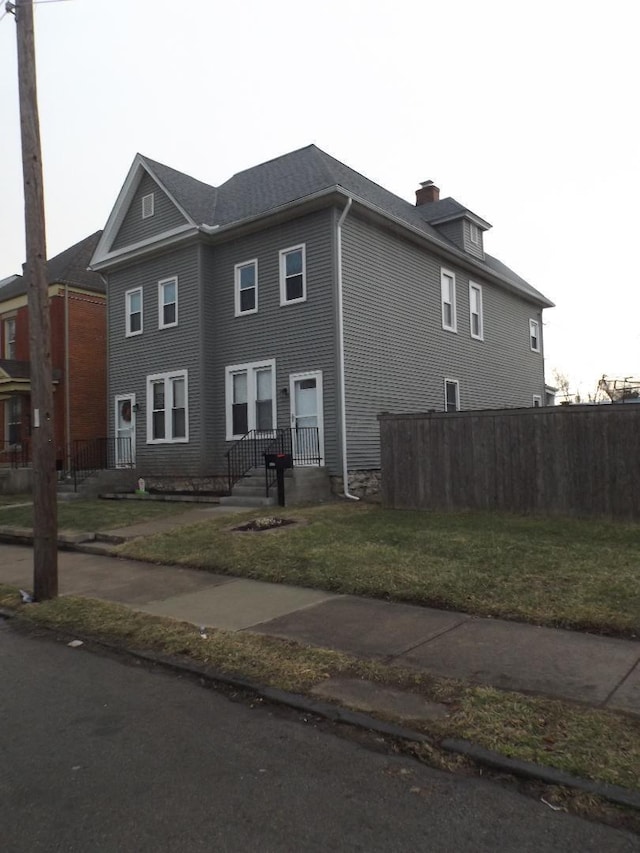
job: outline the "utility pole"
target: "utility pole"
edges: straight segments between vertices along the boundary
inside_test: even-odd
[[[16,4],[6,3],[6,9],[15,15],[17,31],[17,45],[25,214],[26,258],[26,276],[28,295],[30,354],[32,453],[34,500],[34,600],[40,601],[56,597],[58,593],[57,538],[57,506],[53,406],[50,312],[49,306],[42,162],[37,97],[33,8],[33,0],[16,0]]]

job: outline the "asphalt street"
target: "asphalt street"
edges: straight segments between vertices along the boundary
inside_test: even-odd
[[[153,671],[51,640],[21,635],[0,620],[0,849],[5,853],[71,852],[86,853],[188,851],[428,851],[432,853],[509,853],[639,853],[639,837],[551,810],[545,805],[485,780],[459,777],[426,768],[406,758],[380,753],[264,707],[235,702],[193,681],[161,670]]]

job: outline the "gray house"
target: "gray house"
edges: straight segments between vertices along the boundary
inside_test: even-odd
[[[112,436],[132,437],[136,466],[141,474],[208,477],[227,473],[228,454],[250,458],[250,449],[288,435],[296,463],[320,466],[356,491],[375,487],[380,463],[377,414],[395,412],[537,406],[545,400],[541,311],[553,303],[483,249],[489,223],[450,197],[439,200],[439,190],[430,181],[419,186],[414,206],[311,145],[237,174],[216,188],[140,155],[136,156],[90,265],[107,280],[109,340],[109,422]]]

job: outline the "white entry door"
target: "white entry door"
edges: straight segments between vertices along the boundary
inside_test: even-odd
[[[117,468],[132,467],[135,463],[136,430],[135,394],[115,396],[115,464]]]
[[[295,465],[324,465],[324,435],[322,371],[290,374],[291,425],[292,429],[292,446]]]

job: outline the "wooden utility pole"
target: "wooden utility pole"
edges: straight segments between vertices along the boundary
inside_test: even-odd
[[[25,214],[26,256],[26,275],[29,313],[32,450],[34,501],[34,600],[39,601],[56,597],[58,592],[57,543],[57,506],[53,406],[50,312],[49,306],[42,162],[37,97],[33,8],[33,0],[16,0],[15,4],[7,3],[7,10],[14,13],[16,22]]]

